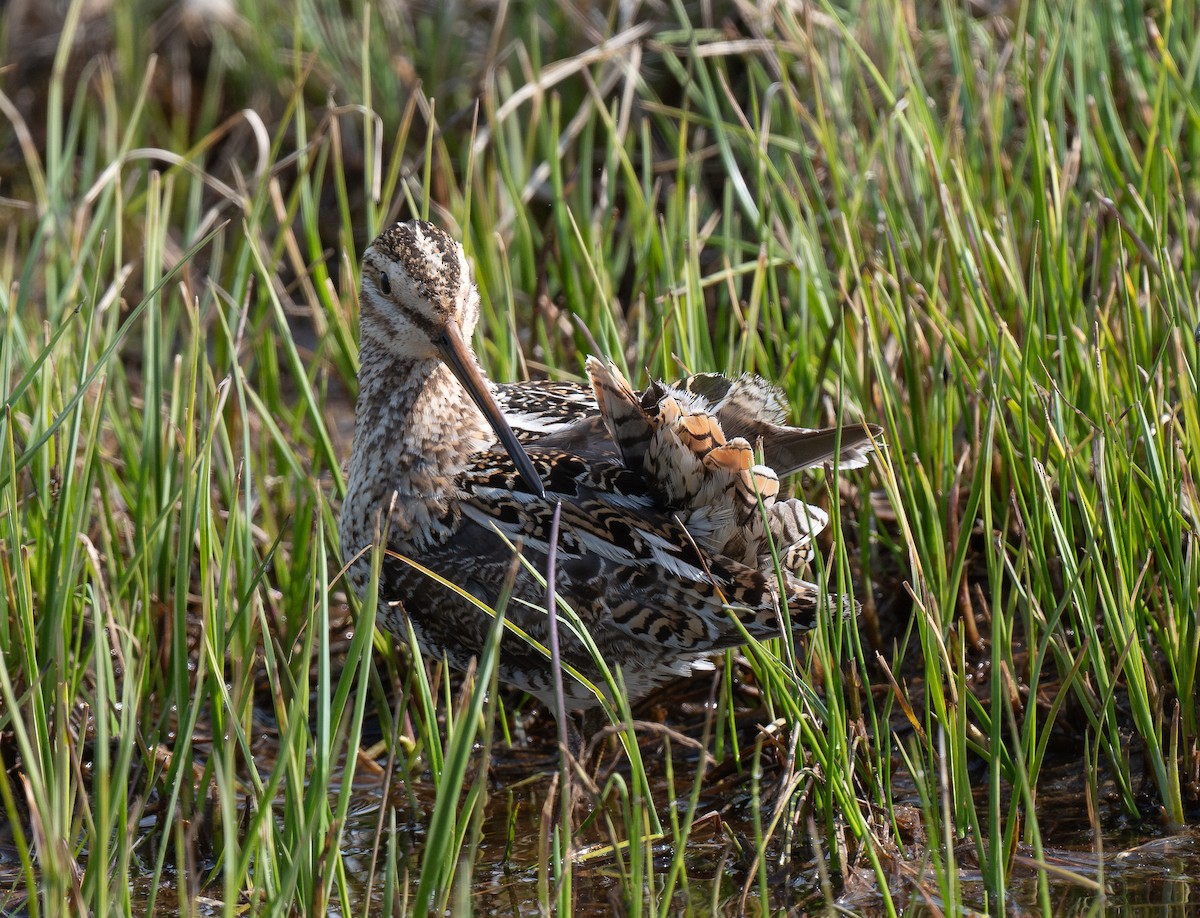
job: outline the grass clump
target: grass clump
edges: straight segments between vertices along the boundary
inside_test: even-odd
[[[365,914],[618,903],[630,913],[748,909],[1057,908],[1188,893],[1188,885],[1138,886],[1110,851],[1194,822],[1200,742],[1197,524],[1197,110],[1198,12],[1193,1],[1142,11],[1057,2],[994,9],[881,2],[849,7],[466,5],[455,16],[364,4],[261,5],[171,31],[171,15],[149,1],[99,8],[76,2],[42,42],[18,11],[3,23],[12,61],[0,79],[0,766],[0,909],[40,914],[232,911]],[[464,679],[374,634],[374,608],[348,609],[334,534],[356,370],[356,273],[360,250],[389,219],[431,214],[467,245],[485,303],[480,353],[494,378],[580,378],[583,354],[601,349],[632,375],[758,371],[786,389],[800,424],[880,421],[887,446],[869,472],[819,472],[798,485],[834,517],[817,574],[864,605],[860,621],[824,620],[808,641],[756,645],[724,661],[718,681],[677,687],[633,711],[616,699],[620,736],[593,768],[553,773],[554,725],[494,684],[490,654]],[[559,808],[571,783],[588,805]]]

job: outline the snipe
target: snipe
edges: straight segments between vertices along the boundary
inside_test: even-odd
[[[462,669],[482,648],[493,620],[463,598],[395,555],[411,558],[491,606],[496,603],[518,544],[533,567],[545,571],[553,508],[561,501],[556,584],[559,595],[578,613],[609,666],[621,666],[628,693],[636,699],[673,677],[706,667],[706,655],[744,643],[743,631],[761,639],[779,635],[785,602],[793,630],[808,630],[824,596],[800,575],[811,537],[826,523],[822,510],[779,496],[778,475],[840,458],[842,467],[861,465],[879,427],[809,430],[785,426],[783,394],[759,378],[701,374],[672,385],[656,382],[636,393],[612,364],[588,358],[589,388],[556,382],[493,386],[483,377],[469,342],[479,316],[479,298],[461,245],[429,222],[395,224],[379,236],[364,254],[361,279],[360,387],[348,487],[340,522],[341,545],[355,591],[365,592],[370,566],[364,550],[385,530],[388,538],[379,585],[381,623],[395,635],[405,636],[407,617],[424,650]],[[554,683],[546,654],[510,633],[502,643],[499,677],[553,705]],[[544,588],[522,569],[506,611],[508,618],[545,647],[548,630]],[[600,685],[591,656],[571,629],[559,627],[563,661]],[[590,689],[565,677],[566,706],[581,710],[597,703]],[[751,444],[760,444],[767,464],[755,465]],[[781,561],[782,578],[772,562],[772,542]]]

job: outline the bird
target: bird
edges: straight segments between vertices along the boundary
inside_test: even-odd
[[[371,551],[380,550],[377,621],[401,641],[414,634],[422,652],[464,670],[482,653],[495,619],[486,611],[505,601],[506,630],[497,659],[498,678],[544,702],[582,712],[600,705],[605,683],[596,652],[610,669],[618,668],[631,702],[674,679],[712,667],[711,655],[748,642],[811,629],[823,603],[849,616],[855,605],[804,579],[813,536],[828,522],[824,511],[781,493],[779,478],[804,468],[838,461],[843,468],[864,465],[882,431],[872,424],[815,430],[788,426],[783,392],[759,377],[699,373],[671,383],[653,380],[636,391],[610,359],[587,357],[588,384],[542,381],[496,384],[486,379],[470,342],[479,319],[480,299],[464,249],[449,233],[429,222],[409,221],[387,227],[362,254],[359,299],[359,368],[355,428],[339,522],[339,539],[351,588],[363,599],[371,583]],[[553,553],[555,593],[576,616],[551,622],[545,587],[535,572],[545,573]],[[556,675],[548,648],[552,623],[557,626],[562,667]]]

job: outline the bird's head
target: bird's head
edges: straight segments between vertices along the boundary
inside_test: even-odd
[[[360,303],[363,332],[386,350],[402,358],[418,360],[443,356],[443,337],[456,334],[468,342],[479,319],[479,296],[471,277],[471,269],[461,245],[437,226],[422,220],[393,224],[375,239],[363,256]]]
[[[502,413],[482,373],[469,343],[479,317],[480,301],[462,245],[441,229],[423,220],[395,224],[380,234],[364,252],[361,276],[360,308],[362,337],[393,356],[405,361],[442,360],[457,378],[488,421],[526,483],[535,493],[544,494],[544,488],[529,458]]]

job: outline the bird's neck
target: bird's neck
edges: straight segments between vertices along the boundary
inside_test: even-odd
[[[490,445],[495,438],[484,417],[446,366],[437,359],[410,360],[397,357],[365,336],[360,351],[359,391],[347,488],[340,526],[341,544],[347,560],[375,540],[381,526],[386,525],[389,545],[400,550],[439,541],[449,535],[457,489],[455,481],[472,454]]]

